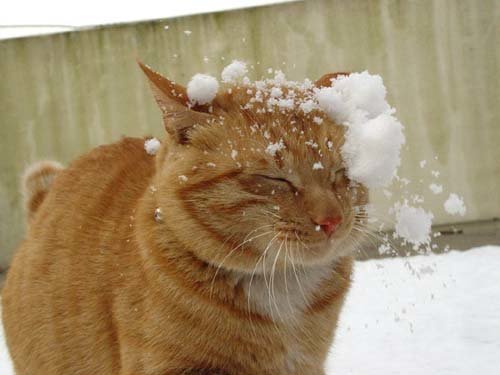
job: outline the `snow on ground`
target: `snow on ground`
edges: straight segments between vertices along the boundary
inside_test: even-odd
[[[453,251],[447,254],[406,258],[395,258],[362,262],[356,264],[353,286],[342,314],[336,339],[327,364],[327,375],[435,375],[468,375],[472,374],[495,375],[500,373],[500,247],[488,246],[464,252]],[[5,346],[0,344],[0,375],[13,375]],[[4,336],[0,326],[0,337]]]
[[[12,365],[8,352],[7,348],[4,341],[4,333],[3,326],[4,325],[0,324],[0,374],[5,375],[13,375],[14,373],[12,369]]]
[[[353,286],[342,314],[339,330],[329,358],[327,374],[356,375],[469,375],[473,374],[500,375],[500,247],[488,246],[464,252],[452,252],[441,255],[357,262]]]

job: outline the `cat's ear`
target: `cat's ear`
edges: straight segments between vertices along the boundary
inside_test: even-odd
[[[328,73],[324,75],[315,82],[315,86],[318,87],[330,87],[332,84],[332,80],[333,80],[340,76],[346,76],[350,75],[350,73],[344,72],[337,72],[335,73]]]
[[[213,121],[214,117],[208,113],[196,111],[190,108],[188,96],[184,87],[169,80],[153,70],[142,62],[138,61],[140,67],[147,77],[153,92],[156,101],[162,113],[165,128],[170,135],[179,143],[184,144],[189,142],[189,131],[195,127],[205,125]]]

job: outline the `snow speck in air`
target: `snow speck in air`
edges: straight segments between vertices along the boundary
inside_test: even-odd
[[[321,162],[316,162],[315,164],[314,162],[312,169],[315,170],[320,170],[324,169],[324,167]]]
[[[151,138],[151,139],[146,140],[144,144],[144,148],[149,155],[155,155],[158,151],[161,145],[160,141],[159,140],[155,138]]]
[[[429,185],[429,189],[435,194],[439,194],[442,193],[443,190],[443,186],[438,184],[433,183]]]
[[[206,104],[211,102],[215,97],[217,93],[219,86],[217,79],[209,75],[203,74],[197,74],[192,77],[187,86],[187,93],[189,98],[192,103],[199,104]]]
[[[463,199],[456,194],[452,193],[451,193],[446,201],[445,200],[444,207],[446,211],[446,212],[452,215],[457,215],[464,216],[466,212],[466,208]]]
[[[396,218],[396,224],[395,228],[396,234],[400,237],[417,246],[424,244],[428,244],[430,241],[431,229],[433,214],[424,210],[419,207],[414,207],[404,204],[397,209]]]
[[[427,162],[426,160],[421,160],[419,164],[420,166],[420,168],[424,168],[426,166]]]
[[[285,146],[282,139],[278,142],[269,144],[266,149],[265,151],[272,156],[275,156],[277,152],[282,150],[286,147]]]
[[[231,153],[231,157],[234,161],[235,160],[238,154],[238,151],[236,150],[232,150]]]
[[[165,29],[163,30],[168,30],[169,29],[169,25],[165,25],[163,28]]]
[[[323,87],[316,90],[315,97],[320,108],[333,120],[337,123],[347,126],[346,140],[341,150],[342,155],[347,166],[349,178],[363,184],[369,188],[377,188],[387,186],[392,180],[400,163],[400,150],[405,141],[402,124],[393,115],[395,110],[390,107],[386,100],[386,90],[382,78],[378,75],[372,75],[365,71],[361,73],[354,73],[347,76],[340,76],[332,81],[332,87]]]
[[[188,181],[188,177],[184,175],[181,175],[179,176],[178,177],[181,182],[186,182]]]
[[[185,30],[184,33],[185,35],[190,36],[192,33],[192,31],[190,30]]]
[[[245,62],[237,60],[233,60],[233,62],[225,67],[221,73],[221,77],[223,82],[229,83],[237,81],[247,74],[248,70]]]

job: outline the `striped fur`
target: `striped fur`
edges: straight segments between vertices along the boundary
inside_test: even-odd
[[[308,117],[295,116],[295,124],[304,134],[303,140],[285,130],[288,118],[241,109],[247,90],[234,87],[231,94],[219,94],[210,113],[204,108],[186,109],[180,86],[161,81],[165,79],[144,67],[156,90],[155,95],[163,111],[185,111],[181,117],[164,112],[167,134],[158,153],[153,156],[144,152],[144,139],[125,138],[114,144],[98,147],[58,173],[31,223],[25,242],[17,250],[3,290],[3,318],[7,342],[18,375],[91,375],[178,375],[182,374],[267,375],[320,375],[334,335],[338,317],[350,283],[353,245],[362,239],[352,226],[361,224],[352,207],[365,205],[368,192],[361,186],[355,188],[343,177],[332,186],[331,174],[341,162],[338,152],[328,152],[324,140],[332,140],[337,148],[342,144],[342,129],[334,124],[322,127],[312,124]],[[343,223],[331,239],[316,230],[311,218],[332,212],[343,215]],[[315,139],[324,155],[325,171],[310,171],[318,152],[304,144],[304,140]],[[286,147],[277,158],[261,151],[264,144],[282,139]],[[267,178],[266,175],[285,175],[289,182]],[[190,111],[205,114],[193,116]],[[188,126],[190,118],[196,126]]]

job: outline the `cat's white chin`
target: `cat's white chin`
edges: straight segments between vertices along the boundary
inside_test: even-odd
[[[308,245],[308,248],[301,253],[300,256],[293,258],[298,260],[299,263],[305,266],[317,266],[330,264],[337,259],[346,256],[353,255],[355,251],[355,248],[352,243],[347,237],[338,238],[333,237]]]

